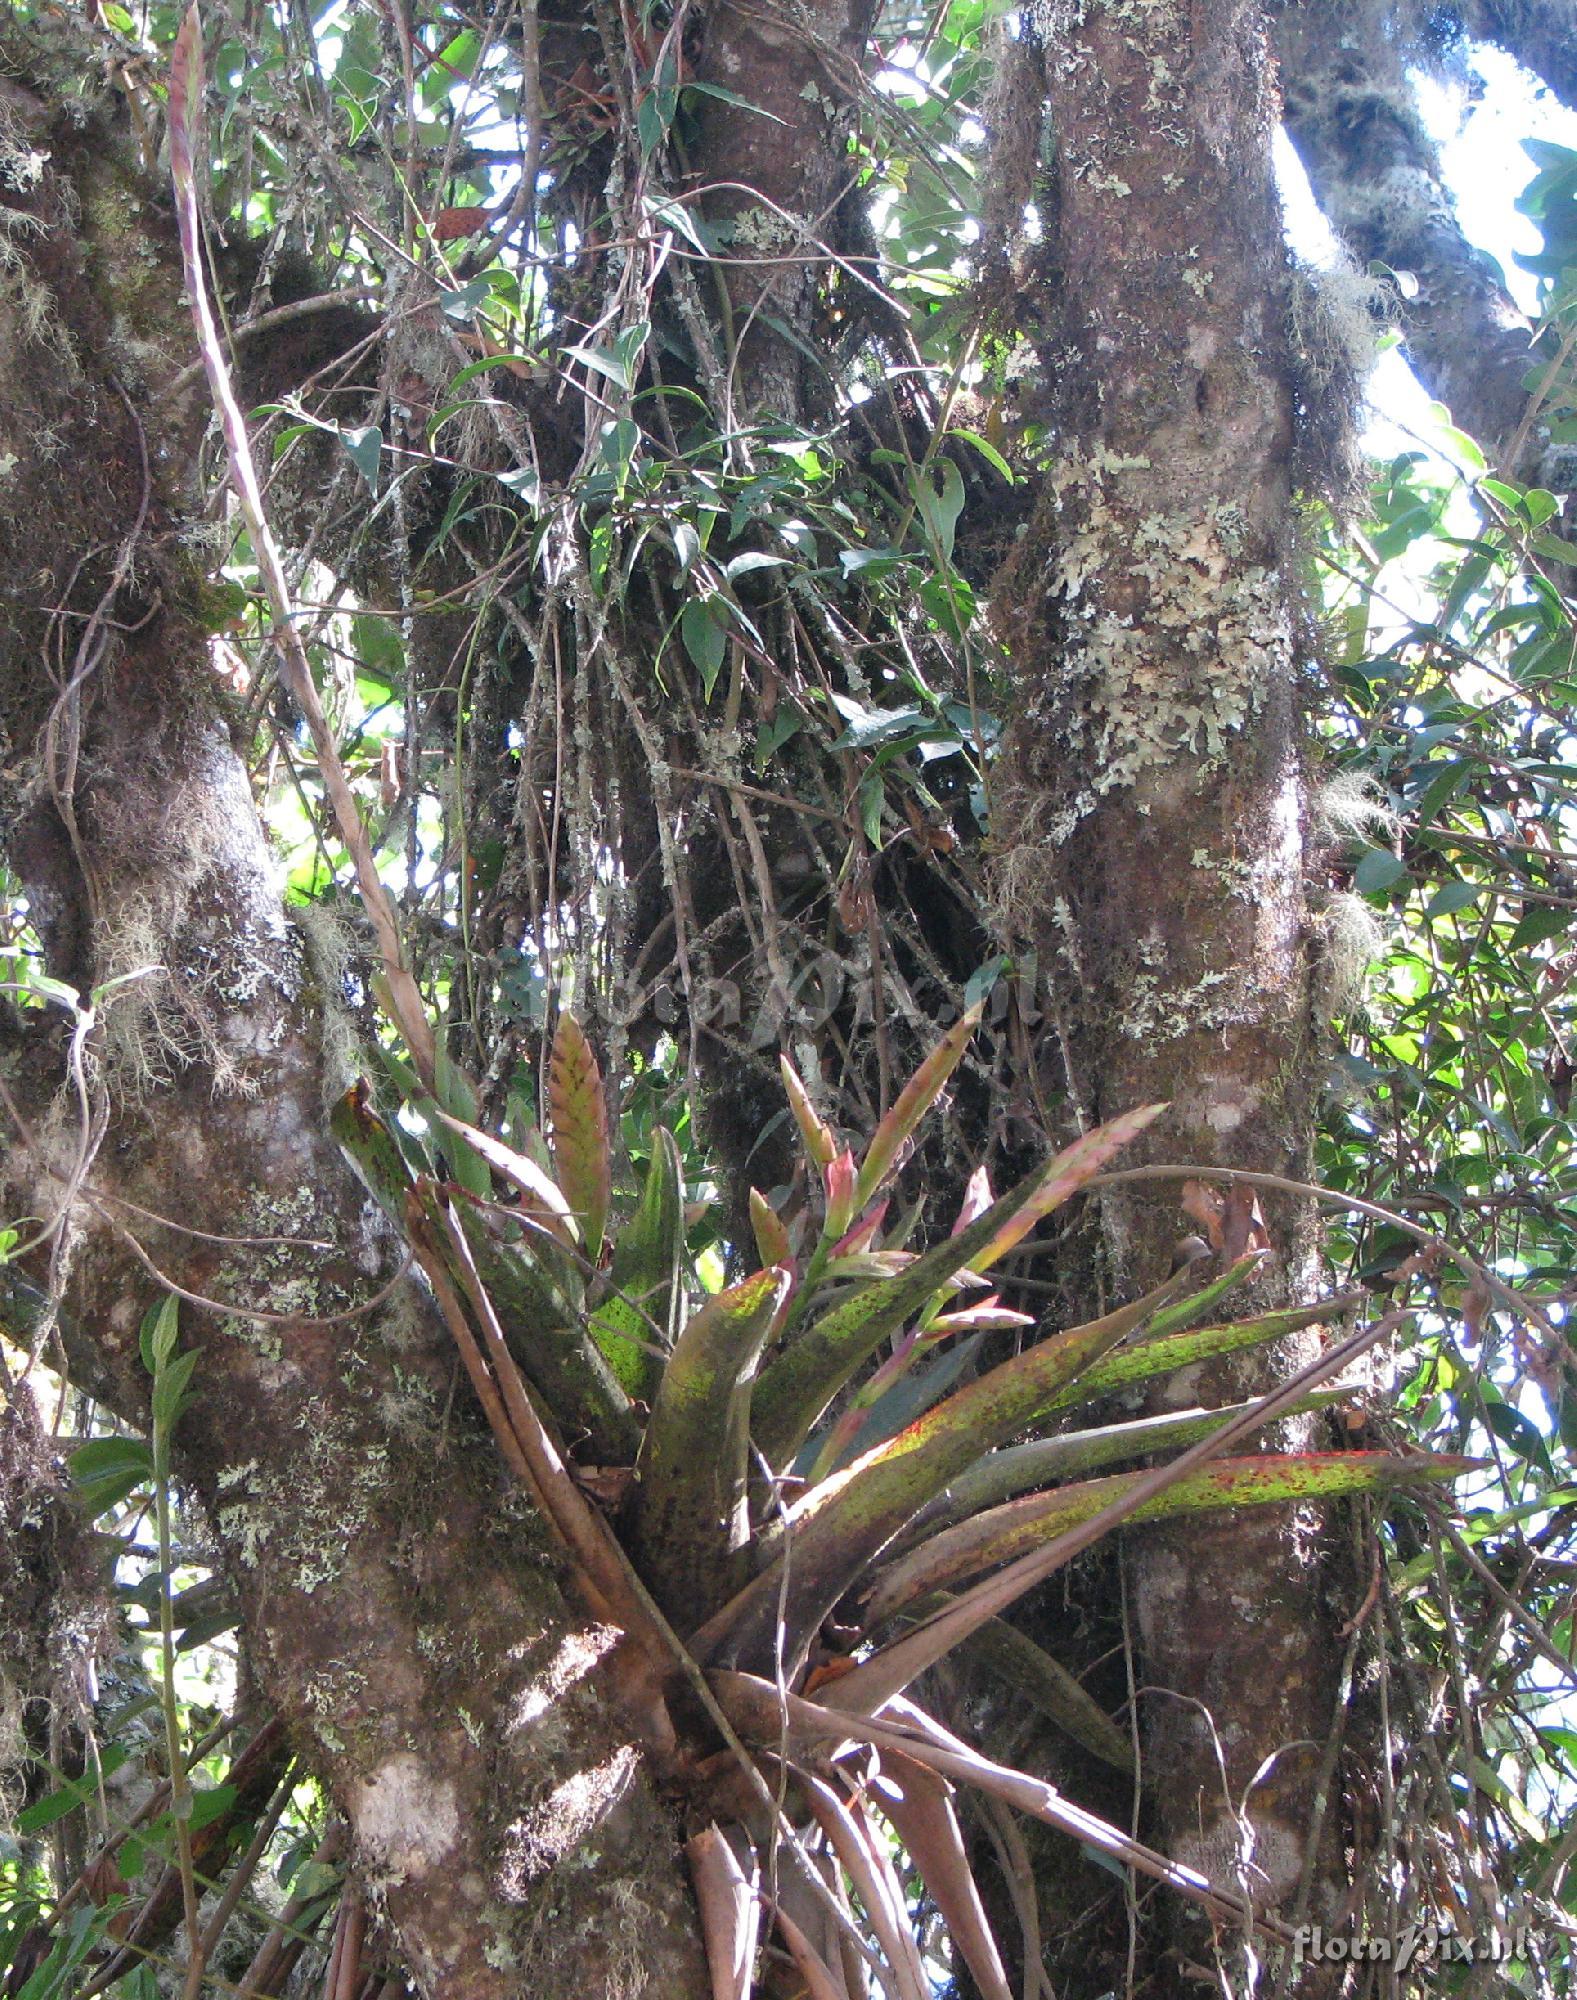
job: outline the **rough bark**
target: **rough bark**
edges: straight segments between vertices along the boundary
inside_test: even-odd
[[[1310,0],[1280,7],[1276,26],[1287,130],[1325,215],[1361,264],[1379,263],[1416,280],[1417,294],[1396,302],[1407,357],[1429,393],[1449,407],[1456,422],[1493,449],[1512,437],[1526,405],[1530,357],[1528,324],[1508,293],[1496,261],[1465,238],[1442,172],[1438,150],[1425,129],[1405,70],[1412,55],[1396,23],[1394,9],[1369,1],[1341,8]]]
[[[820,0],[809,6],[718,0],[708,12],[698,78],[752,108],[713,99],[707,106],[692,166],[725,260],[720,278],[728,299],[727,358],[740,416],[791,415],[802,407],[803,350],[782,328],[803,337],[809,303],[825,274],[824,246],[836,237],[835,213],[852,171],[847,145],[850,113],[861,74],[861,61],[875,10],[873,0]]]
[[[357,1871],[425,1992],[470,2000],[523,1992],[693,1996],[706,1977],[673,1830],[624,1700],[619,1636],[577,1609],[541,1520],[502,1479],[433,1311],[408,1281],[349,1319],[395,1272],[395,1249],[328,1135],[325,1105],[346,1078],[336,939],[288,923],[245,773],[218,712],[181,489],[192,437],[164,390],[191,357],[167,219],[102,119],[74,129],[43,97],[7,80],[0,206],[0,350],[16,358],[0,387],[0,506],[13,549],[0,642],[0,707],[9,738],[5,818],[10,856],[45,935],[51,970],[88,991],[121,972],[142,972],[99,1010],[85,1124],[70,1093],[51,1104],[61,1045],[47,1029],[26,1035],[8,1064],[37,1121],[8,1140],[7,1180],[33,1215],[61,1214],[65,1182],[85,1166],[82,1194],[63,1221],[72,1242],[66,1298],[77,1374],[122,1411],[146,1410],[137,1324],[158,1291],[130,1238],[172,1281],[236,1309],[182,1308],[182,1342],[202,1354],[176,1442],[179,1475],[201,1499],[241,1599],[253,1669],[352,1826]]]
[[[1304,891],[1288,462],[1292,422],[1283,319],[1286,281],[1269,157],[1276,108],[1263,13],[1240,0],[1053,10],[1046,59],[1058,153],[1045,219],[1044,276],[1054,321],[1046,359],[1058,447],[1035,522],[995,591],[995,616],[1013,663],[1016,708],[993,817],[1016,832],[999,865],[1002,913],[1040,951],[1061,1033],[1044,1048],[1045,1079],[1085,1124],[1157,1098],[1172,1106],[1134,1155],[1301,1172],[1311,1132],[1310,946]],[[1308,1521],[1244,1516],[1173,1534],[1133,1536],[1127,1564],[1146,1684],[1143,1783],[1161,1846],[1221,1880],[1237,1875],[1265,1902],[1290,1902],[1304,1864],[1315,1739],[1326,1735],[1333,1695],[1318,1551]],[[1170,1244],[1187,1229],[1175,1186],[1105,1202],[1103,1228],[1110,1282],[1125,1292],[1164,1276]],[[1307,1277],[1308,1217],[1289,1205],[1269,1217],[1280,1256],[1260,1295],[1294,1292]],[[1184,1401],[1243,1395],[1292,1355],[1172,1385]],[[1328,1842],[1319,1859],[1328,1887],[1340,1859]]]

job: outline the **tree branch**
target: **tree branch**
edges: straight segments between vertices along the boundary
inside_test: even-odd
[[[1467,33],[1498,46],[1538,77],[1568,106],[1577,106],[1577,23],[1566,0],[1467,0],[1459,9]]]
[[[1320,0],[1295,0],[1279,9],[1275,32],[1283,82],[1286,128],[1325,216],[1362,264],[1379,263],[1416,279],[1417,295],[1399,303],[1406,354],[1427,390],[1451,409],[1455,422],[1483,441],[1491,455],[1511,437],[1527,403],[1525,380],[1533,361],[1526,322],[1507,292],[1496,262],[1469,242],[1461,229],[1435,146],[1421,122],[1399,44],[1375,1],[1333,8]]]

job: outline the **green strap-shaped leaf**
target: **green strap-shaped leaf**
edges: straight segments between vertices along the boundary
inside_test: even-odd
[[[1238,1260],[1195,1292],[1179,1299],[1156,1315],[1145,1331],[1146,1342],[1151,1341],[1184,1328],[1201,1317],[1242,1284],[1265,1263],[1266,1252],[1254,1251]]]
[[[606,1109],[601,1075],[591,1046],[574,1015],[563,1011],[557,1024],[549,1072],[548,1093],[553,1135],[553,1160],[558,1184],[580,1226],[585,1255],[593,1267],[600,1257],[611,1197],[611,1174]]]
[[[1071,1673],[1026,1635],[1002,1619],[992,1619],[973,1635],[960,1651],[1004,1681],[1019,1699],[1026,1700],[1090,1753],[1117,1769],[1130,1773],[1135,1766],[1131,1738],[1121,1730]]]
[[[372,1108],[367,1082],[361,1078],[334,1104],[330,1116],[331,1131],[360,1179],[385,1213],[403,1230],[408,1196],[414,1181],[402,1151],[389,1128]]]
[[[1027,1236],[1040,1221],[1087,1183],[1127,1143],[1169,1107],[1159,1102],[1125,1113],[1079,1137],[1038,1174],[1033,1194],[971,1260],[970,1269],[983,1273]]]
[[[651,1402],[662,1371],[664,1354],[674,1346],[682,1300],[680,1281],[684,1238],[683,1164],[673,1135],[660,1126],[654,1131],[652,1156],[637,1209],[615,1240],[608,1280],[611,1294],[591,1316],[591,1335],[629,1396]]]
[[[545,1216],[521,1213],[517,1243],[503,1241],[498,1222],[465,1191],[456,1190],[455,1203],[481,1280],[488,1289],[516,1361],[549,1403],[568,1443],[583,1443],[607,1463],[630,1464],[639,1444],[639,1431],[626,1394],[577,1320],[582,1281],[577,1265],[549,1232],[563,1225],[563,1202]],[[435,1224],[435,1241],[445,1243],[436,1185],[426,1178],[416,1182],[392,1133],[372,1109],[364,1082],[357,1084],[338,1101],[331,1114],[331,1130],[370,1192],[403,1232],[407,1219],[407,1201],[412,1198]],[[527,1188],[558,1192],[528,1161]],[[474,1134],[519,1168],[522,1158],[484,1134]],[[444,1118],[464,1142],[470,1130]]]
[[[694,1624],[739,1585],[748,1539],[749,1397],[757,1360],[791,1279],[787,1270],[774,1266],[709,1299],[687,1323],[662,1374],[638,1461],[637,1481],[629,1503],[631,1546],[637,1567],[662,1608],[684,1628]]]
[[[951,1390],[976,1357],[980,1344],[979,1334],[954,1342],[926,1365],[892,1375],[888,1384],[881,1384],[882,1370],[864,1384],[832,1428],[803,1451],[794,1469],[810,1477],[809,1467],[826,1458],[825,1471],[835,1472],[865,1452],[896,1435]],[[872,1383],[880,1385],[871,1395]]]
[[[1204,1361],[1274,1341],[1314,1324],[1334,1321],[1363,1302],[1367,1294],[1355,1290],[1320,1304],[1278,1310],[1250,1319],[1206,1327],[1157,1339],[1147,1338],[1098,1362],[1074,1385],[1059,1393],[1047,1407],[1049,1412],[1097,1401],[1113,1392]]]
[[[914,1261],[902,1274],[859,1291],[793,1337],[789,1346],[764,1370],[753,1402],[752,1429],[757,1445],[774,1469],[791,1463],[810,1430],[835,1395],[886,1338],[901,1327],[962,1269],[985,1270],[994,1245],[1005,1249],[1080,1188],[1165,1107],[1147,1106],[1126,1114],[1084,1136],[997,1201],[976,1220]]]
[[[493,1193],[489,1165],[469,1139],[479,1114],[475,1089],[468,1078],[450,1056],[445,1036],[440,1033],[436,1040],[434,1077],[436,1106],[452,1136],[443,1142],[452,1177],[471,1194],[484,1200]],[[433,1106],[418,1100],[418,1108],[431,1120]]]
[[[785,1669],[793,1675],[805,1646],[833,1606],[915,1513],[979,1456],[1023,1430],[1043,1412],[1052,1398],[1176,1293],[1187,1278],[1181,1271],[1155,1292],[1099,1320],[1039,1343],[946,1398],[892,1439],[811,1490],[788,1517],[784,1534],[789,1559],[785,1578],[781,1553],[693,1643],[699,1660],[715,1657],[734,1663],[771,1662],[780,1618],[786,1637]]]
[[[804,1084],[786,1057],[780,1057],[780,1072],[791,1110],[805,1146],[807,1155],[813,1165],[823,1169],[835,1158],[838,1150],[834,1136],[814,1108]]]
[[[1188,1447],[1254,1407],[1247,1401],[1208,1410],[1196,1409],[1165,1413],[1107,1426],[1082,1429],[989,1453],[959,1476],[927,1514],[927,1529],[933,1530],[970,1517],[1026,1491],[1089,1474],[1115,1462]],[[1347,1385],[1312,1390],[1287,1416],[1327,1407],[1353,1394]],[[905,1545],[916,1538],[911,1530],[903,1537]]]
[[[1081,1482],[1048,1493],[1023,1496],[940,1533],[879,1571],[864,1608],[871,1628],[938,1589],[957,1585],[1010,1561],[1091,1518],[1130,1489],[1145,1474],[1134,1471]],[[1448,1455],[1395,1456],[1385,1452],[1338,1452],[1314,1454],[1263,1454],[1221,1459],[1197,1469],[1137,1506],[1128,1525],[1238,1507],[1288,1504],[1458,1477],[1479,1461]]]
[[[775,1264],[791,1264],[792,1252],[787,1230],[763,1194],[754,1187],[749,1190],[749,1209],[759,1260],[763,1268]]]
[[[483,1130],[433,1104],[421,1108],[474,1154],[484,1166],[480,1186],[471,1186],[471,1175],[462,1182],[467,1192],[485,1199],[492,1191],[485,1169],[489,1168],[515,1189],[523,1207],[568,1248],[572,1249],[579,1243],[579,1228],[567,1200],[555,1181],[534,1161]],[[450,1144],[452,1158],[459,1150]]]

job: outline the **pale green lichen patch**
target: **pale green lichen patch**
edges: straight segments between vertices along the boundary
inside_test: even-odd
[[[331,1720],[343,1719],[347,1704],[362,1699],[367,1689],[367,1676],[341,1660],[336,1663],[331,1677],[324,1679],[312,1678],[305,1689],[305,1706],[316,1719],[316,1734],[331,1749],[340,1748],[339,1734],[330,1727]]]
[[[1199,512],[1154,512],[1137,520],[1109,500],[1103,468],[1066,462],[1052,474],[1052,486],[1072,528],[1051,555],[1044,592],[1062,624],[1059,665],[1040,701],[1088,780],[1066,807],[1053,837],[1062,837],[1106,795],[1132,788],[1185,755],[1216,765],[1251,724],[1291,660],[1291,632],[1284,577],[1272,566],[1242,560],[1248,524],[1235,502],[1209,503]]]
[[[1159,1044],[1202,1028],[1221,1027],[1252,1016],[1252,996],[1244,973],[1207,972],[1191,985],[1179,986],[1166,943],[1154,933],[1139,939],[1136,952],[1141,968],[1132,976],[1120,1024],[1122,1035],[1147,1044]]]
[[[501,1934],[495,1924],[493,1931],[483,1949],[483,1956],[487,1964],[496,1971],[511,1972],[517,1969],[519,1956],[517,1948],[506,1934]]]
[[[734,220],[732,237],[735,249],[748,249],[760,252],[771,252],[785,249],[802,241],[806,233],[806,226],[775,210],[760,205],[743,210]]]
[[[275,1387],[296,1373],[291,1351],[291,1331],[284,1319],[321,1320],[343,1310],[352,1301],[343,1284],[320,1270],[335,1223],[320,1185],[304,1178],[284,1187],[274,1184],[252,1188],[236,1210],[233,1223],[237,1235],[249,1240],[221,1265],[216,1288],[229,1300],[262,1299],[273,1318],[259,1319],[237,1312],[220,1319],[220,1331],[276,1366]],[[358,1374],[365,1363],[358,1349],[365,1327],[352,1321],[344,1347],[350,1370]],[[245,1118],[259,1116],[248,1106]]]
[[[266,1508],[258,1504],[257,1483],[260,1471],[256,1461],[249,1460],[221,1470],[217,1478],[218,1498],[214,1513],[216,1527],[243,1567],[255,1568],[270,1534],[273,1523]]]
[[[368,1527],[374,1502],[386,1485],[387,1450],[362,1440],[335,1439],[325,1410],[320,1420],[305,1425],[305,1450],[280,1474],[291,1496],[281,1492],[277,1501],[290,1523],[281,1552],[293,1567],[295,1585],[307,1594],[337,1577],[344,1567],[345,1549]]]
[[[264,1467],[252,1461],[222,1474],[214,1521],[242,1565],[255,1568],[265,1544],[280,1573],[295,1588],[308,1595],[343,1573],[346,1547],[368,1528],[375,1502],[387,1482],[387,1453],[383,1447],[344,1436],[325,1406],[317,1401],[306,1406],[295,1432],[301,1447],[284,1461]]]

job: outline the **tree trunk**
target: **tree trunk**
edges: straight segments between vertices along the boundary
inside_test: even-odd
[[[1237,0],[1201,6],[1059,8],[1047,53],[1057,158],[1042,257],[1054,320],[1043,345],[1058,449],[1033,526],[995,589],[995,617],[1013,663],[1016,708],[993,817],[1017,831],[1000,859],[1001,904],[1016,933],[1033,941],[1053,997],[1044,1079],[1084,1126],[1149,1100],[1172,1106],[1129,1157],[1306,1173],[1316,1048],[1298,732],[1296,587],[1290,563],[1292,414],[1284,324],[1286,276],[1269,156],[1275,109],[1262,12]],[[1247,1886],[1262,1902],[1291,1904],[1308,1857],[1311,1777],[1334,1709],[1333,1661],[1318,1542],[1308,1521],[1244,1513],[1187,1532],[1132,1535],[1126,1560],[1140,1647],[1145,1787],[1158,1844],[1191,1867]],[[1190,1229],[1175,1180],[1107,1195],[1102,1208],[1107,1285],[1128,1294],[1165,1277],[1172,1243]],[[1277,1202],[1267,1218],[1278,1255],[1255,1288],[1266,1303],[1298,1294],[1311,1277],[1311,1219],[1300,1204]],[[1307,1339],[1264,1362],[1218,1366],[1171,1388],[1186,1403],[1259,1391],[1308,1348]],[[1254,1242],[1247,1206],[1230,1200],[1220,1223],[1240,1251]],[[1322,1889],[1338,1885],[1340,1856],[1328,1826],[1315,1870]]]
[[[712,228],[729,256],[719,275],[727,301],[723,346],[728,372],[728,401],[740,419],[771,415],[790,419],[804,407],[805,357],[800,347],[818,282],[825,274],[826,245],[837,242],[838,210],[852,182],[847,143],[853,93],[875,9],[872,0],[824,0],[792,17],[727,0],[708,9],[700,82],[727,95],[707,105],[692,167]]]
[[[396,1247],[328,1134],[326,1103],[342,1085],[348,1023],[332,925],[302,934],[287,920],[243,765],[230,744],[197,611],[203,594],[178,496],[189,449],[165,392],[192,354],[169,230],[127,206],[137,182],[111,131],[79,132],[9,81],[5,114],[34,165],[0,196],[15,259],[0,276],[0,350],[17,358],[0,387],[12,577],[28,586],[0,641],[0,699],[10,740],[33,779],[5,799],[12,855],[58,976],[101,995],[80,1096],[63,1082],[56,1019],[14,1035],[11,1089],[34,1109],[29,1144],[12,1147],[7,1178],[27,1213],[62,1220],[72,1371],[111,1406],[145,1422],[149,1384],[138,1357],[139,1320],[159,1294],[149,1271],[231,1311],[182,1309],[181,1343],[201,1353],[177,1440],[179,1476],[203,1502],[242,1602],[249,1660],[353,1829],[356,1868],[424,1991],[464,2000],[523,1993],[695,1996],[706,1977],[673,1823],[655,1793],[620,1636],[566,1597],[561,1556],[526,1497],[508,1488],[430,1302],[398,1274]]]

